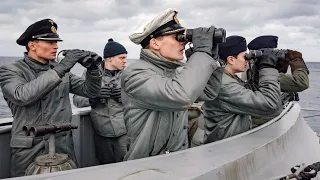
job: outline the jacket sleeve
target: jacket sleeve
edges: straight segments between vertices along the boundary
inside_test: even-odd
[[[215,99],[218,95],[220,91],[222,82],[222,77],[224,70],[224,68],[222,67],[218,67],[211,75],[203,91],[197,99],[197,101],[210,101]]]
[[[178,111],[186,109],[193,104],[193,103],[199,96],[202,92],[212,73],[217,67],[212,58],[205,53],[199,52],[195,52],[190,58],[186,64],[180,72],[175,74],[173,77],[166,77],[147,67],[143,68],[135,66],[126,68],[122,75],[122,87],[124,91],[138,106],[159,111]]]
[[[280,74],[280,81],[281,91],[284,92],[300,92],[305,90],[309,88],[309,80],[308,73],[306,69],[301,68],[292,72],[292,76],[291,74]]]
[[[99,95],[101,87],[101,80],[102,76],[101,75],[97,76],[94,76],[89,73],[90,72],[85,71],[85,76],[81,77],[75,75],[71,73],[69,74],[70,84],[70,92],[76,95],[83,96],[81,97],[93,98]]]
[[[86,107],[90,106],[89,98],[84,97],[76,95],[73,95],[73,104],[78,108]],[[85,79],[86,75],[86,70],[85,70],[82,77],[83,78]]]
[[[265,68],[260,71],[259,76],[259,91],[254,91],[247,89],[242,85],[238,83],[230,82],[224,85],[219,96],[219,101],[221,106],[225,111],[229,111],[238,114],[248,115],[255,116],[267,115],[271,115],[275,114],[279,112],[281,108],[280,88],[279,79],[279,72],[275,69],[269,68]]]
[[[62,82],[61,78],[57,74],[54,70],[49,70],[39,76],[35,79],[28,82],[25,78],[18,74],[15,69],[15,66],[11,65],[9,66],[4,66],[0,67],[0,82],[2,90],[3,96],[13,103],[20,106],[26,106],[31,104],[39,100]]]
[[[90,105],[89,98],[83,97],[77,95],[73,95],[73,104],[78,108],[89,107]]]

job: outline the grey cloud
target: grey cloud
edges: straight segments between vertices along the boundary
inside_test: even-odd
[[[43,16],[45,13],[49,16],[53,16],[57,15],[64,18],[69,20],[69,22],[73,23],[71,26],[78,23],[84,23],[88,25],[88,26],[93,25],[96,21],[100,21],[105,19],[124,18],[129,18],[136,15],[140,12],[152,12],[152,8],[146,8],[146,6],[150,6],[154,5],[154,1],[147,1],[143,2],[137,1],[128,1],[122,0],[112,1],[108,1],[108,3],[92,3],[92,1],[80,1],[83,3],[79,3],[79,1],[68,1],[64,2],[60,0],[61,1],[53,1],[53,3],[44,4],[38,5],[31,5],[35,8],[31,8],[17,9],[18,15],[26,15],[32,19]],[[140,3],[144,5],[142,7]],[[31,3],[30,2],[29,7]]]
[[[301,3],[302,4],[306,4],[315,6],[320,4],[320,2],[317,0],[294,0],[294,2]]]
[[[128,47],[129,55],[138,56],[140,47],[135,45],[129,41],[128,36],[134,31],[147,21],[152,19],[155,15],[169,7],[177,8],[179,12],[178,17],[183,26],[190,28],[213,25],[217,27],[221,27],[227,29],[227,35],[231,35],[236,34],[244,36],[250,39],[263,34],[277,34],[280,38],[283,46],[304,48],[307,47],[319,46],[320,42],[316,38],[320,39],[320,24],[319,17],[320,1],[316,0],[293,0],[289,1],[269,0],[243,0],[239,1],[223,0],[130,0],[48,0],[44,1],[32,0],[2,0],[0,8],[0,31],[7,36],[0,38],[1,47],[7,47],[7,49],[0,49],[0,55],[19,53],[24,50],[16,45],[15,41],[19,36],[29,25],[38,20],[45,18],[51,18],[57,22],[59,27],[57,32],[66,40],[61,43],[61,48],[68,48],[73,47],[86,48],[101,52],[101,48],[105,43],[109,37],[114,37],[119,41],[125,43]]]
[[[272,19],[285,19],[297,17],[302,16],[310,16],[319,15],[318,7],[313,5],[307,4],[292,4],[294,5],[289,5],[289,6],[285,8],[281,7],[277,7],[277,10],[269,16]]]
[[[31,8],[32,6],[32,4],[27,2],[28,1],[20,0],[13,1],[9,0],[3,0],[2,2],[1,0],[0,13],[1,14],[10,13],[16,10],[16,9],[23,8]]]
[[[33,0],[2,0],[1,3],[0,10],[0,14],[5,13],[15,13],[20,9],[32,9],[36,7],[39,7],[47,5],[52,3],[54,1],[52,0],[41,1]]]

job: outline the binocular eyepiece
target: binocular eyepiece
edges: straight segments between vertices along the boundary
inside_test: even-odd
[[[102,57],[97,55],[97,54],[90,52],[90,54],[86,57],[79,60],[79,63],[86,68],[90,67],[93,64],[97,64],[95,65],[101,64],[103,60]],[[62,55],[64,56],[71,50],[62,50]]]
[[[213,37],[213,43],[215,44],[219,43],[227,41],[226,40],[226,30],[222,28],[215,28],[214,34]],[[176,39],[178,40],[176,41],[185,42],[192,42],[193,30],[194,29],[187,29],[186,32],[186,34],[177,34]]]

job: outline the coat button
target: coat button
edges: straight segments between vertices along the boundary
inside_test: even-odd
[[[46,96],[41,99],[44,100],[45,100],[49,97]]]
[[[183,128],[186,129],[188,128],[188,125],[184,125]]]
[[[61,95],[60,98],[63,98],[65,96]]]
[[[176,136],[177,134],[177,132],[175,132],[174,131],[173,136]]]
[[[44,110],[43,113],[46,114],[47,112],[47,110]]]
[[[61,111],[64,111],[64,108],[62,108]]]

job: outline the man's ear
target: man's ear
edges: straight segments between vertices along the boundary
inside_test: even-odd
[[[29,50],[34,51],[35,51],[36,47],[36,43],[33,41],[29,41],[27,45],[29,48]]]
[[[151,49],[158,50],[160,49],[160,44],[158,40],[154,38],[151,39],[149,44]]]
[[[229,64],[233,65],[234,61],[234,57],[232,56],[228,56],[227,59],[227,64]]]

